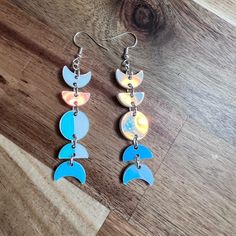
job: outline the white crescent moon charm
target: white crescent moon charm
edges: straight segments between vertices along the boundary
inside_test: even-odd
[[[82,88],[84,87],[90,82],[92,74],[89,72],[85,74],[80,74],[80,75],[77,79],[77,75],[71,71],[69,69],[66,65],[65,67],[64,65],[62,73],[64,81],[71,87],[74,88],[76,83],[77,88]]]
[[[139,72],[130,76],[129,75],[124,73],[119,69],[117,69],[116,72],[116,79],[118,83],[119,83],[121,87],[128,89],[130,88],[129,84],[130,84],[134,87],[132,88],[136,88],[142,83],[143,79],[143,72],[142,70]]]

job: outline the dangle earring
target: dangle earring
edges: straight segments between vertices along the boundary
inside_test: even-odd
[[[130,34],[134,37],[135,41],[133,45],[129,47],[125,48],[123,56],[123,61],[121,65],[124,69],[124,73],[119,69],[116,70],[116,79],[119,85],[125,89],[127,89],[127,92],[122,92],[117,95],[118,100],[121,104],[129,109],[127,113],[123,115],[120,121],[120,130],[123,136],[129,140],[132,141],[132,145],[126,148],[124,152],[122,157],[122,161],[132,163],[125,170],[123,174],[123,184],[127,185],[131,181],[135,179],[140,179],[146,181],[149,185],[153,185],[154,179],[152,172],[148,166],[141,162],[146,159],[153,158],[152,152],[145,146],[138,143],[138,141],[145,137],[149,129],[149,125],[147,117],[141,112],[136,109],[142,102],[144,98],[144,92],[135,92],[134,89],[138,87],[142,83],[143,79],[143,70],[135,74],[134,75],[130,65],[129,54],[129,49],[134,48],[137,44],[137,39],[136,35],[130,32],[126,32],[106,40],[111,40],[122,36],[126,34]]]
[[[67,85],[74,89],[71,91],[62,91],[62,97],[66,104],[73,108],[69,111],[63,114],[60,120],[59,125],[59,129],[63,137],[70,142],[63,146],[59,152],[58,157],[60,159],[67,159],[67,161],[61,163],[56,169],[54,173],[54,180],[56,181],[63,177],[71,176],[79,180],[83,185],[86,181],[86,172],[82,165],[74,160],[83,158],[87,159],[89,155],[85,147],[78,142],[87,135],[89,128],[89,120],[86,114],[78,109],[79,107],[87,103],[90,97],[90,93],[84,92],[79,92],[78,90],[86,86],[90,82],[91,78],[91,72],[84,74],[80,74],[80,64],[82,56],[83,48],[77,44],[77,40],[79,35],[84,34],[88,36],[95,43],[99,46],[107,50],[107,49],[95,41],[90,35],[85,32],[77,32],[73,39],[74,44],[79,48],[76,58],[72,61],[72,71],[66,66],[63,67],[62,74],[64,80]]]

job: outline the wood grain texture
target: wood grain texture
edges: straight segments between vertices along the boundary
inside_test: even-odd
[[[139,39],[139,46],[130,53],[133,64],[137,70],[144,69],[146,81],[143,88],[150,94],[150,101],[160,100],[181,108],[199,124],[232,144],[236,146],[236,138],[235,113],[236,109],[235,98],[235,85],[236,37],[235,27],[204,8],[206,4],[202,6],[190,0],[178,0],[170,1],[166,0],[122,1],[116,2],[109,0],[89,3],[77,14],[69,15],[63,6],[66,1],[61,1],[60,11],[54,12],[55,4],[47,1],[23,1],[14,0],[13,2],[29,13],[36,16],[62,34],[70,38],[77,30],[87,30],[99,38],[105,38],[127,30],[135,32]],[[112,50],[104,61],[107,67],[114,69],[120,65],[120,55],[127,40],[123,40],[112,42]],[[45,9],[48,9],[55,14],[45,14]],[[87,24],[83,24],[83,18],[88,19]],[[71,6],[78,8],[77,3],[72,3]],[[73,22],[77,22],[76,27]]]
[[[0,184],[1,188],[0,195],[0,220],[1,224],[0,231],[0,235],[91,235],[95,235],[108,215],[109,210],[72,184],[65,179],[57,183],[51,181],[51,169],[46,166],[0,134]]]
[[[156,176],[156,182],[153,188],[148,189],[144,197],[140,202],[135,212],[129,222],[146,229],[155,235],[235,235],[236,229],[236,207],[235,203],[236,199],[236,148],[223,141],[211,135],[205,130],[195,125],[191,121],[187,121],[159,170]]]
[[[229,0],[222,2],[214,0],[193,0],[208,10],[212,12],[221,18],[225,20],[231,24],[235,26],[236,26],[236,13],[235,15],[236,9],[236,2],[232,0]]]
[[[234,8],[229,0],[222,11],[221,3],[218,8],[212,1],[188,0],[138,0],[114,1],[110,0],[98,1],[48,1],[12,0],[11,3],[2,0],[0,15],[1,19],[0,30],[0,104],[1,132],[46,165],[53,169],[58,165],[57,150],[65,143],[58,131],[58,120],[67,109],[59,94],[66,87],[61,78],[61,69],[64,64],[69,65],[77,49],[70,43],[75,31],[84,30],[99,38],[109,37],[128,30],[135,32],[139,40],[139,46],[130,52],[131,61],[135,71],[144,70],[145,79],[139,90],[146,92],[146,98],[139,109],[149,117],[151,130],[142,143],[153,150],[156,158],[147,162],[156,174],[156,185],[150,189],[142,182],[136,181],[124,188],[119,179],[125,166],[120,161],[121,150],[129,144],[121,136],[118,130],[118,120],[126,110],[119,105],[115,97],[120,90],[114,79],[114,71],[120,66],[122,49],[131,42],[129,37],[104,43],[111,50],[107,53],[84,38],[80,39],[85,47],[82,68],[82,72],[93,71],[93,81],[83,90],[92,94],[91,101],[82,108],[88,115],[92,124],[89,134],[82,142],[90,151],[90,159],[82,162],[88,174],[88,182],[86,186],[80,186],[74,179],[68,179],[76,186],[98,200],[112,211],[99,232],[104,235],[141,234],[162,235],[235,235],[235,183],[233,176],[235,172],[236,120],[236,104],[235,100],[236,88],[236,30],[230,9]]]
[[[119,216],[113,212],[111,212],[100,229],[97,235],[98,236],[107,236],[109,235],[116,236],[120,235],[125,236],[139,236],[148,235],[146,236],[153,235],[146,230],[140,229],[140,227],[138,231],[137,227],[130,224],[123,218],[120,216]]]
[[[32,19],[7,3],[0,16],[6,20],[2,22],[3,27],[1,41],[2,61],[1,74],[4,81],[1,87],[1,117],[3,121],[0,129],[3,134],[14,139],[15,142],[28,151],[51,168],[55,168],[59,162],[56,158],[58,149],[67,142],[62,139],[58,131],[58,122],[61,115],[68,110],[61,98],[60,92],[66,88],[61,77],[61,69],[65,63],[62,58],[68,58],[69,65],[76,50],[73,45],[64,46],[64,50],[53,51],[55,37],[59,45],[66,45],[68,42],[55,36],[48,37],[43,43],[36,37],[31,37],[31,31],[24,25],[35,25],[39,35],[51,34],[48,27],[45,31],[42,24]],[[91,123],[91,131],[82,142],[90,152],[90,159],[82,162],[88,174],[88,184],[81,188],[111,209],[114,209],[128,219],[148,186],[143,183],[132,183],[128,188],[120,184],[120,177],[125,165],[119,161],[121,152],[129,143],[122,139],[118,129],[118,119],[127,110],[119,105],[115,97],[118,92],[118,86],[114,86],[114,68],[107,71],[103,63],[106,56],[98,52],[93,56],[93,60],[84,60],[88,64],[83,64],[86,71],[93,69],[93,80],[85,91],[91,92],[91,100],[83,109],[89,116]],[[164,102],[159,101],[155,94],[151,94],[146,96],[156,104],[153,109],[147,98],[142,105],[151,111],[148,115],[152,128],[149,137],[143,143],[149,143],[157,158],[149,162],[154,172],[158,169],[160,163],[169,149],[182,126],[186,117],[183,113],[176,110]],[[12,19],[7,18],[5,12],[11,12]],[[17,16],[23,19],[19,25]],[[78,186],[81,186],[74,180],[70,180]],[[32,46],[28,47],[29,40]],[[9,56],[3,55],[6,51]],[[13,114],[17,114],[17,123],[16,118]],[[18,38],[22,39],[19,43]],[[14,131],[14,137],[11,136]]]

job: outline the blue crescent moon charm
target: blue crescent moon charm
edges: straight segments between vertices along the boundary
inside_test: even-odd
[[[54,173],[54,180],[56,181],[60,179],[60,178],[67,177],[73,177],[77,179],[83,184],[86,182],[86,174],[85,170],[82,165],[74,161],[72,165],[69,160],[65,162],[61,163],[56,169]]]
[[[91,72],[85,73],[87,74],[81,74],[77,79],[77,75],[71,71],[69,69],[66,65],[65,67],[64,65],[62,73],[64,81],[68,84],[66,85],[68,85],[73,88],[75,87],[75,83],[78,88],[82,88],[84,87],[90,82],[91,78]]]
[[[149,159],[153,158],[153,155],[149,148],[146,147],[146,146],[139,144],[137,145],[137,149],[135,149],[134,145],[130,145],[130,146],[126,148],[123,154],[122,159],[123,162],[134,161],[135,161],[137,156],[138,156],[140,160]]]
[[[70,141],[74,139],[73,135],[76,135],[77,140],[79,140],[85,137],[88,132],[89,128],[89,120],[85,113],[78,111],[77,115],[74,115],[74,110],[73,112],[72,110],[65,113],[64,114],[61,118],[59,124],[59,128],[61,133],[66,139],[70,140]]]
[[[147,165],[143,164],[140,164],[140,168],[137,167],[137,165],[133,164],[129,166],[125,169],[123,176],[123,184],[126,185],[131,181],[136,179],[140,179],[146,182],[150,185],[153,185],[154,181],[154,178],[152,173],[150,169]]]
[[[85,147],[78,143],[73,147],[72,143],[67,143],[69,144],[64,145],[59,152],[58,157],[60,159],[71,159],[73,156],[74,160],[76,158],[81,158],[86,159],[90,156],[89,155]]]

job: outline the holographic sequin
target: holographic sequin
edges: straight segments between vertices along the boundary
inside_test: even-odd
[[[124,88],[128,89],[130,88],[129,84],[131,84],[133,88],[136,88],[142,83],[143,79],[143,72],[142,70],[136,74],[133,74],[130,79],[129,76],[129,75],[122,72],[121,70],[117,69],[116,72],[116,79],[119,84]]]
[[[130,146],[126,148],[123,154],[122,159],[123,162],[135,161],[137,156],[138,156],[140,160],[148,159],[153,158],[153,155],[149,148],[146,147],[146,146],[139,144],[138,143],[136,148],[134,145],[130,145]]]
[[[123,176],[123,182],[126,186],[130,181],[136,180],[134,179],[139,179],[145,181],[147,184],[152,185],[153,185],[154,181],[154,178],[152,173],[150,169],[147,165],[141,163],[139,168],[134,164],[129,166],[125,169]]]
[[[59,128],[62,135],[72,142],[63,146],[59,152],[58,157],[60,159],[70,159],[62,163],[57,167],[54,173],[54,180],[56,181],[63,177],[71,176],[79,180],[83,185],[86,180],[86,174],[85,170],[82,165],[74,160],[80,158],[88,158],[89,155],[85,147],[78,143],[78,141],[86,136],[88,132],[89,128],[89,120],[86,114],[80,111],[78,107],[83,105],[88,102],[90,97],[90,93],[78,92],[78,89],[84,87],[90,82],[91,78],[91,71],[85,74],[75,73],[69,70],[68,66],[64,66],[62,71],[62,75],[64,80],[74,91],[62,91],[62,98],[68,105],[72,106],[72,110],[69,111],[63,114],[60,120],[59,124]],[[74,60],[73,62],[73,69],[74,67]]]
[[[65,113],[64,113],[60,120],[59,124],[59,128],[61,133],[66,139],[70,140],[74,140],[74,135],[76,135],[77,140],[79,140],[83,138],[87,135],[89,128],[89,120],[85,113],[79,111],[77,115],[74,115],[74,111],[69,111]]]
[[[74,160],[72,164],[70,161],[66,161],[62,163],[56,168],[56,169],[54,173],[54,180],[56,181],[60,179],[61,178],[71,176],[69,177],[73,177],[77,179],[82,183],[80,184],[85,184],[86,180],[86,174],[85,170],[81,164],[75,161]]]
[[[58,158],[61,159],[71,159],[73,157],[74,159],[79,158],[83,158],[87,159],[89,156],[89,155],[85,147],[78,143],[77,142],[75,146],[72,145],[72,143],[67,143],[69,144],[64,145],[61,149],[58,155]]]
[[[86,86],[90,81],[92,76],[91,72],[87,72],[86,74],[80,74],[78,78],[77,75],[71,71],[70,72],[69,68],[66,66],[63,67],[62,75],[64,80],[67,84],[68,85],[73,88],[74,88],[76,84],[77,88],[82,88]]]
[[[136,116],[133,116],[133,112],[129,112],[122,116],[120,123],[120,129],[123,136],[130,140],[133,140],[136,134],[138,136],[138,140],[144,138],[148,131],[149,127],[148,121],[145,115],[141,112],[137,111]]]
[[[71,91],[62,91],[62,97],[63,99],[68,105],[73,106],[81,106],[88,102],[88,101],[90,97],[90,93],[86,93],[80,92],[77,93],[77,96],[75,96],[75,92]]]
[[[130,96],[130,93],[119,93],[117,96],[118,99],[121,104],[126,107],[132,107],[133,105],[137,106],[141,104],[144,98],[144,92],[135,92],[133,96],[134,97]]]

